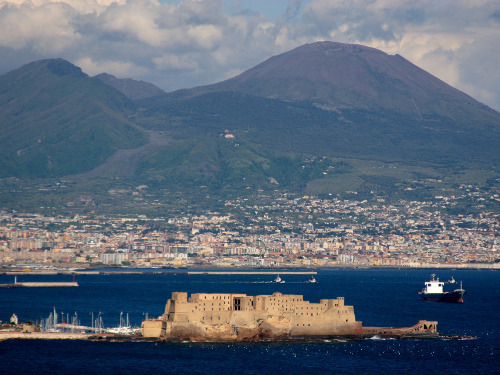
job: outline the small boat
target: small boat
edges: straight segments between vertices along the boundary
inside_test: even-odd
[[[311,278],[307,281],[305,282],[308,283],[317,283],[317,280],[313,277],[315,276],[311,276]]]
[[[136,333],[137,329],[134,329],[129,326],[119,326],[121,327],[117,327],[106,329],[105,332],[107,333],[111,333],[121,335],[131,335]]]
[[[460,288],[453,291],[449,292],[444,291],[444,286],[446,282],[439,281],[439,278],[435,279],[435,274],[432,274],[430,281],[425,282],[425,287],[418,294],[425,300],[439,302],[459,303],[463,303],[463,295],[465,294],[465,290],[462,287],[462,282],[460,282]],[[452,278],[448,283],[456,283],[456,281]]]
[[[117,327],[106,329],[105,332],[120,335],[131,335],[135,334],[138,330],[137,328],[132,328],[130,325],[129,319],[129,315],[127,312],[126,317],[126,321],[123,316],[123,312],[121,312],[120,315],[120,325]]]
[[[278,274],[277,277],[271,282],[276,283],[284,283],[286,282],[282,279],[281,278]]]

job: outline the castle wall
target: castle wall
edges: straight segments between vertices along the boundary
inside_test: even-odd
[[[340,297],[334,300],[322,300],[318,303],[312,303],[303,300],[303,295],[284,295],[277,292],[272,295],[247,296],[243,294],[206,294],[200,293],[194,294],[187,300],[187,293],[173,293],[172,298],[167,303],[164,316],[164,330],[162,334],[166,337],[185,337],[205,339],[236,339],[242,336],[268,335],[275,336],[291,336],[353,334],[360,330],[361,324],[355,320],[353,306],[344,306],[344,299]]]
[[[160,337],[162,326],[162,320],[156,319],[152,320],[147,320],[142,322],[142,327],[143,337]]]
[[[437,326],[438,322],[434,321],[420,320],[418,323],[411,327],[396,328],[390,327],[363,327],[362,331],[364,335],[365,334],[388,334],[407,335],[427,333],[428,334],[437,334]]]

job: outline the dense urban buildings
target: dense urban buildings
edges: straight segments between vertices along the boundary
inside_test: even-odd
[[[272,199],[261,199],[258,204],[245,198],[225,202],[226,212],[207,212],[198,215],[186,214],[169,217],[151,218],[144,216],[111,217],[94,215],[76,215],[72,217],[49,217],[38,214],[23,214],[12,212],[0,212],[0,263],[4,268],[10,266],[26,268],[81,268],[111,266],[140,267],[351,267],[377,266],[408,267],[484,267],[499,268],[498,242],[499,216],[495,211],[481,210],[474,214],[461,214],[452,209],[463,198],[473,199],[479,207],[486,201],[499,202],[499,195],[492,195],[464,186],[462,196],[437,196],[430,202],[401,201],[396,204],[387,202],[382,198],[369,202],[352,199],[279,196]]]

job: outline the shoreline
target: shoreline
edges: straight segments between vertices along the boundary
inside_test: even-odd
[[[103,275],[128,274],[163,274],[167,273],[172,274],[192,275],[207,274],[224,274],[228,275],[249,274],[271,274],[269,275],[284,274],[313,275],[322,270],[360,270],[364,269],[383,270],[393,270],[395,269],[408,270],[488,270],[495,271],[500,270],[500,263],[494,263],[492,264],[462,264],[450,265],[444,264],[413,266],[384,266],[346,265],[307,267],[298,267],[264,268],[252,267],[244,268],[226,268],[213,266],[201,267],[175,268],[143,268],[115,267],[103,269],[55,270],[29,270],[29,271],[0,268],[0,275],[16,276],[29,275]]]
[[[181,342],[198,343],[216,342],[221,343],[255,342],[313,342],[333,340],[357,341],[361,340],[380,339],[391,339],[402,340],[421,339],[462,340],[474,340],[478,338],[465,335],[417,334],[372,334],[350,335],[319,336],[289,337],[283,337],[269,338],[257,340],[253,339],[247,340],[232,340],[228,341],[220,340],[209,340],[203,341],[199,340],[187,341],[172,338],[164,340],[139,336],[116,335],[110,334],[80,333],[50,332],[4,332],[0,331],[0,342],[10,340],[71,340],[109,342],[143,342],[166,343],[177,343]]]

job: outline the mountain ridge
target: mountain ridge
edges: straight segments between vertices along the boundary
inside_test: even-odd
[[[147,142],[147,134],[128,120],[125,113],[133,111],[133,104],[123,94],[99,81],[89,77],[77,67],[62,59],[48,59],[31,63],[0,77],[0,115],[1,121],[0,144],[0,176],[47,177],[61,176],[90,169],[100,164],[119,149],[137,147]]]
[[[134,80],[129,78],[120,79],[110,74],[105,73],[101,73],[93,77],[100,80],[104,83],[115,88],[126,96],[131,100],[139,100],[148,98],[153,97],[159,95],[165,94],[165,92],[161,89],[151,83],[143,81]]]
[[[195,191],[201,187],[221,195],[249,189],[290,189],[307,193],[338,193],[340,189],[366,191],[411,191],[413,181],[424,179],[444,179],[454,184],[466,170],[483,182],[498,175],[500,135],[500,114],[432,76],[398,55],[393,56],[369,47],[330,42],[317,42],[272,57],[231,79],[210,85],[155,95],[154,85],[132,80],[121,80],[104,73],[92,78],[72,64],[59,58],[34,62],[0,77],[0,145],[5,145],[0,152],[0,177],[42,178],[75,177],[75,181],[103,179],[109,187],[122,183],[150,186],[160,190]],[[126,92],[129,82],[138,83],[139,89]],[[147,96],[135,96],[144,89]]]
[[[175,97],[192,97],[204,93],[223,91],[235,91],[257,96],[296,101],[306,101],[332,108],[376,108],[396,110],[401,109],[417,111],[422,117],[434,112],[444,114],[439,109],[442,96],[450,96],[459,101],[484,112],[495,111],[442,81],[398,55],[389,55],[377,49],[360,45],[331,42],[317,42],[304,45],[287,52],[274,56],[230,79],[214,84],[176,91],[169,94]],[[456,105],[455,109],[461,112],[461,107]]]

